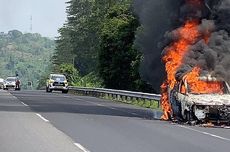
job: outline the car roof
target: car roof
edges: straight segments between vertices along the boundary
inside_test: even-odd
[[[50,76],[64,76],[65,78],[65,75],[61,74],[50,74]]]
[[[16,77],[8,77],[5,79],[16,79]]]

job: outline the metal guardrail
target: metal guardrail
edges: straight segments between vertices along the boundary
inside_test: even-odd
[[[139,100],[139,99],[143,100],[147,100],[151,102],[157,102],[158,108],[160,107],[160,101],[161,95],[157,94],[144,93],[140,92],[136,92],[121,90],[107,89],[101,88],[97,88],[79,87],[72,87],[72,86],[68,89],[74,91],[80,94],[92,96],[98,97],[102,97],[107,96],[112,98],[116,100],[133,100],[131,99]]]

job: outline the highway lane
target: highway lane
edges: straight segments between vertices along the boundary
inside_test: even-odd
[[[87,149],[92,152],[161,152],[175,151],[180,152],[192,152],[196,151],[201,152],[217,152],[215,151],[229,152],[230,148],[230,130],[218,128],[207,128],[184,126],[161,121],[151,118],[160,116],[155,116],[148,110],[124,104],[120,104],[96,98],[70,95],[69,94],[65,95],[58,93],[46,93],[43,91],[25,91],[17,92],[13,91],[10,93],[23,103],[24,106],[28,105],[31,110],[41,115],[44,119],[49,121],[54,127],[63,132],[74,140],[75,143],[79,143]],[[4,112],[4,107],[0,109]],[[18,111],[14,109],[11,111]]]
[[[51,124],[44,121],[36,114],[30,110],[30,108],[21,103],[18,99],[12,96],[12,95],[5,91],[0,90],[0,152],[66,152],[64,151],[73,152],[84,152],[74,144],[74,141],[51,125]]]

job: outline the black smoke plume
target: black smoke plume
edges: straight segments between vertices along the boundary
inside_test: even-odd
[[[136,45],[143,53],[144,57],[141,68],[142,77],[147,81],[159,92],[159,89],[165,77],[164,66],[161,60],[162,56],[167,53],[165,48],[177,40],[176,30],[183,25],[186,20],[195,19],[199,20],[200,22],[199,30],[202,35],[207,35],[207,32],[210,33],[208,43],[201,37],[198,41],[193,44],[190,48],[184,59],[184,63],[178,70],[176,77],[180,78],[187,73],[190,72],[193,67],[198,65],[203,69],[202,73],[208,73],[226,80],[230,83],[230,40],[229,36],[230,32],[230,0],[200,0],[201,4],[196,7],[187,2],[193,0],[134,0],[134,7],[139,18],[141,25],[142,25],[137,34]]]
[[[150,83],[156,91],[156,92],[160,92],[160,85],[162,84],[165,75],[163,62],[161,61],[162,51],[165,42],[164,42],[164,35],[166,32],[171,30],[178,25],[179,20],[178,19],[177,13],[180,6],[181,0],[173,1],[175,0],[134,0],[134,5],[135,11],[139,18],[141,25],[136,37],[136,45],[138,49],[142,51],[144,55],[144,58],[140,68],[141,74],[143,79]],[[177,22],[172,22],[173,20],[177,20]]]
[[[198,66],[202,69],[201,74],[205,75],[209,74],[220,79],[223,79],[230,83],[230,36],[229,38],[230,30],[230,0],[221,0],[217,2],[208,3],[206,0],[206,4],[210,9],[210,13],[207,19],[203,19],[200,25],[200,31],[200,32],[210,30],[211,33],[207,44],[203,39],[199,40],[196,44],[192,45],[189,50],[184,59],[184,63],[177,73],[177,78],[181,77],[189,71],[195,66]]]

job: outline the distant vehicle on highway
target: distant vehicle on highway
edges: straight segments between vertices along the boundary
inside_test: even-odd
[[[20,80],[16,77],[8,77],[4,80],[3,85],[3,89],[6,90],[11,89],[20,90]]]
[[[3,87],[4,79],[0,78],[0,89],[4,88]]]
[[[53,90],[56,91],[62,91],[62,93],[68,93],[69,87],[68,89],[68,84],[67,80],[65,76],[61,74],[50,74],[46,84],[46,92],[52,92]]]

